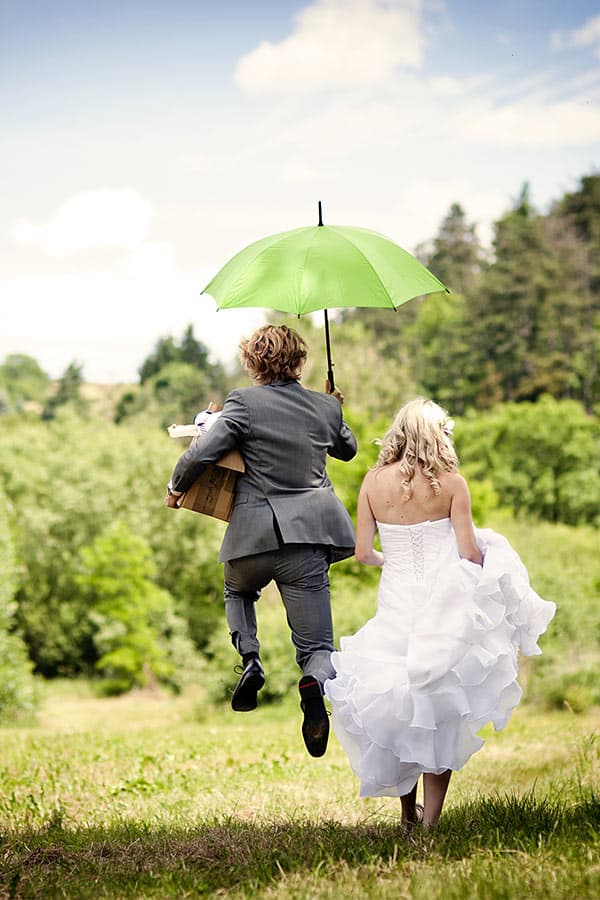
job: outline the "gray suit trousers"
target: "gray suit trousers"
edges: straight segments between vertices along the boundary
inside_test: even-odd
[[[330,658],[333,648],[333,628],[330,603],[329,570],[329,551],[324,547],[307,544],[285,544],[277,549],[225,562],[225,610],[233,645],[241,655],[259,651],[255,605],[263,588],[274,579],[284,604],[298,663],[304,674],[311,675],[322,684],[326,679],[336,677]]]

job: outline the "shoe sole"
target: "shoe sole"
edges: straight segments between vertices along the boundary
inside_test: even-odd
[[[314,757],[320,757],[325,754],[327,747],[330,727],[326,709],[322,699],[317,699],[305,701],[304,712],[304,718],[302,726],[302,734],[306,748],[310,755]]]
[[[265,681],[263,676],[256,674],[248,676],[243,684],[238,686],[232,697],[231,706],[233,710],[242,712],[255,710],[257,706],[257,695],[264,685]]]

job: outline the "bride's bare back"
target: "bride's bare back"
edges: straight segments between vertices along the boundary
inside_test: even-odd
[[[404,479],[397,463],[391,463],[369,471],[363,481],[358,502],[356,556],[359,561],[369,565],[383,565],[383,555],[372,548],[377,522],[400,525],[411,525],[450,517],[457,540],[460,556],[481,564],[481,555],[476,543],[471,516],[470,496],[467,484],[463,477],[456,472],[443,472],[438,475],[440,491],[436,494],[431,483],[418,466],[408,489],[403,484]]]
[[[436,495],[430,482],[420,469],[416,470],[409,489],[403,484],[404,478],[397,463],[393,463],[370,471],[365,478],[364,487],[373,516],[377,521],[393,524],[408,525],[445,518],[450,515],[453,480],[457,474],[443,473],[439,476],[440,493]]]

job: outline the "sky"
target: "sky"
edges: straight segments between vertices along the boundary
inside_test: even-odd
[[[181,336],[188,322],[218,360],[232,361],[239,339],[263,319],[262,311],[220,311],[201,289],[233,254],[261,236],[317,223],[317,201],[322,200],[325,224],[364,226],[387,235],[409,251],[434,236],[451,203],[460,202],[484,244],[491,244],[493,222],[510,208],[527,180],[534,204],[543,212],[584,175],[600,171],[600,2],[550,0],[175,0],[0,0],[0,144],[2,185],[0,211],[0,361],[9,353],[29,353],[55,378],[74,360],[90,382],[130,382],[160,336]]]

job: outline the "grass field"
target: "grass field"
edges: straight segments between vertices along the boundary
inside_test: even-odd
[[[95,699],[85,684],[56,684],[47,692],[36,727],[0,730],[0,896],[57,898],[238,896],[243,897],[333,898],[358,897],[389,898],[598,898],[600,894],[600,744],[597,713],[535,712],[529,707],[519,708],[504,733],[484,732],[488,743],[451,782],[446,811],[436,832],[407,834],[401,829],[399,801],[357,799],[357,784],[334,737],[325,758],[315,761],[307,755],[300,737],[300,716],[295,699],[248,714],[234,714],[226,707],[212,709],[200,694],[174,699],[150,692],[113,699]]]

